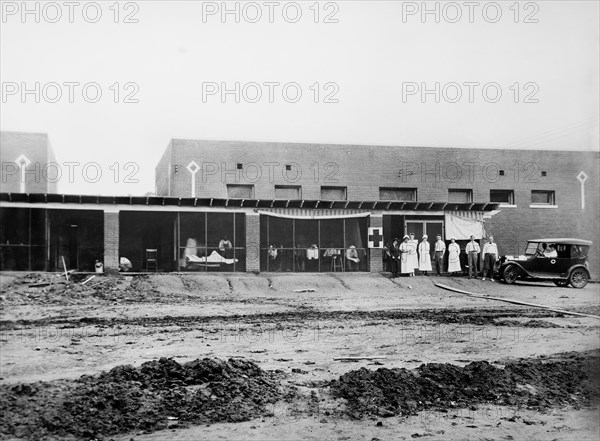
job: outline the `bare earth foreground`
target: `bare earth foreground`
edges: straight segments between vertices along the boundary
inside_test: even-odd
[[[387,278],[379,275],[351,274],[171,275],[97,277],[83,284],[83,275],[67,283],[62,276],[48,274],[4,273],[1,292],[0,439],[112,439],[116,440],[279,439],[321,440],[472,439],[596,440],[600,437],[598,397],[599,320],[491,300],[474,298],[436,288],[434,281],[480,294],[524,301],[587,314],[600,315],[600,296],[597,283],[580,290],[539,283],[514,285],[446,277]],[[334,360],[343,357],[375,357],[357,360]]]

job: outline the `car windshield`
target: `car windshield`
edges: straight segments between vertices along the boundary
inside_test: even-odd
[[[538,249],[541,245],[540,243],[534,242],[528,242],[527,249],[526,247],[525,255],[534,255],[537,253]]]

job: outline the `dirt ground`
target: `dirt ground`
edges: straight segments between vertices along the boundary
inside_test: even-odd
[[[0,389],[5,392],[30,390],[25,385],[37,382],[40,388],[80,381],[81,375],[94,376],[124,364],[140,370],[143,363],[168,358],[182,365],[198,359],[241,359],[253,362],[268,375],[273,372],[279,381],[281,396],[273,392],[258,413],[247,413],[249,420],[188,424],[184,419],[162,414],[164,425],[103,436],[114,440],[205,439],[382,439],[559,439],[596,440],[600,436],[598,402],[583,399],[583,395],[567,394],[565,400],[552,399],[543,406],[485,400],[453,404],[449,400],[443,409],[421,408],[415,411],[355,415],[351,399],[336,395],[331,382],[362,368],[414,371],[426,363],[444,363],[463,368],[473,362],[487,361],[491,367],[503,369],[518,359],[541,357],[542,362],[565,352],[598,355],[600,320],[473,297],[440,289],[434,283],[441,283],[479,294],[524,301],[592,315],[600,315],[599,285],[593,283],[580,290],[545,284],[522,283],[510,286],[495,282],[448,277],[424,277],[389,279],[381,275],[347,274],[192,275],[182,274],[139,276],[97,277],[85,283],[82,275],[67,283],[61,275],[5,273],[1,277]],[[530,397],[541,394],[534,386],[521,379],[519,385]],[[0,434],[3,439],[32,437],[25,431]],[[334,358],[355,356],[378,358],[348,362]],[[101,432],[77,437],[102,439]],[[63,440],[71,435],[50,435]]]

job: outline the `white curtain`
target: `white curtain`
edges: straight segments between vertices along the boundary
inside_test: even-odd
[[[479,212],[453,212],[451,213],[445,213],[445,229],[446,241],[453,237],[457,240],[468,240],[472,234],[476,240],[484,239],[484,230],[483,213]]]

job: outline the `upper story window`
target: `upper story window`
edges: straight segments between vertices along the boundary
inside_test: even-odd
[[[498,190],[494,189],[490,191],[490,202],[494,203],[498,203],[508,205],[514,205],[514,190]]]
[[[417,200],[417,188],[390,188],[380,187],[379,192],[379,200],[404,201],[413,202]]]
[[[227,197],[231,199],[253,199],[254,189],[253,185],[239,185],[227,184]]]
[[[323,186],[321,189],[321,200],[347,200],[347,191],[346,187],[332,187]]]
[[[297,199],[301,199],[301,186],[280,186],[276,185],[275,188],[275,194],[274,192],[275,199],[284,199],[288,200]]]
[[[539,190],[531,190],[531,205],[555,205],[555,191]]]
[[[469,203],[473,201],[473,193],[472,189],[448,189],[448,201],[454,203]]]

